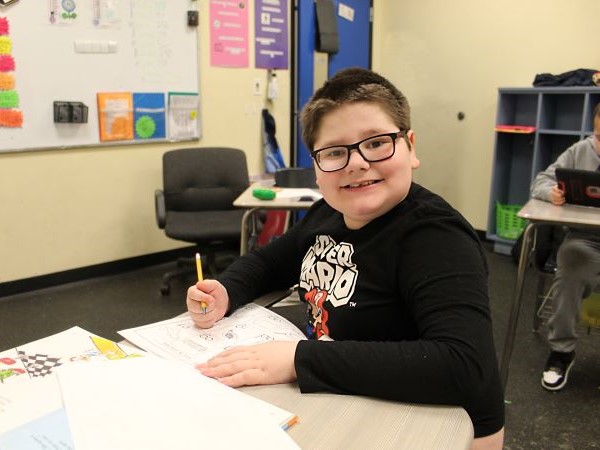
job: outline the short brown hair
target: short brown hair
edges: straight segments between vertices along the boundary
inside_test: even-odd
[[[406,97],[387,79],[373,71],[361,68],[348,68],[338,72],[320,88],[316,92],[303,108],[300,117],[302,132],[302,138],[309,151],[314,149],[314,144],[321,121],[325,114],[345,104],[356,102],[368,102],[375,103],[381,106],[401,130],[407,130],[411,129],[410,120],[410,108]]]

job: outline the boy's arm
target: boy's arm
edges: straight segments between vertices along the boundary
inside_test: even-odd
[[[557,185],[557,181],[555,171],[557,167],[574,167],[574,152],[575,146],[572,146],[561,154],[554,163],[550,165],[536,176],[531,185],[529,197],[549,202],[553,202],[552,189]]]

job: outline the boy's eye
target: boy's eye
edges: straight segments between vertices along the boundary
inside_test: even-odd
[[[367,141],[363,144],[365,149],[376,149],[385,144],[387,140],[383,139],[381,139],[377,138],[379,139],[375,139],[368,141]]]
[[[338,148],[336,148],[328,149],[322,152],[322,157],[325,158],[330,159],[339,158],[345,155],[346,149],[342,147]]]

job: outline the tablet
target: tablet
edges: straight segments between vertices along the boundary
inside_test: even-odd
[[[593,171],[576,169],[560,168],[556,168],[556,176],[559,188],[565,193],[565,198],[567,203],[585,206],[589,206],[600,207],[600,171]]]

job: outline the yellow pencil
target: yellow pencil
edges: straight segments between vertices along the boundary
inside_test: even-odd
[[[199,253],[196,253],[196,264],[198,281],[203,281],[203,276],[201,258]],[[205,302],[201,302],[201,305],[203,310],[203,314],[206,314],[207,310],[207,306]]]

